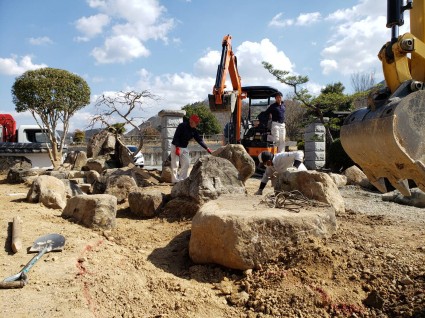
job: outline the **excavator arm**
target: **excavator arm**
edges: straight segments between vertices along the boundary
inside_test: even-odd
[[[247,96],[242,92],[241,79],[237,66],[237,59],[232,50],[231,41],[231,35],[227,35],[223,38],[222,45],[222,50],[220,62],[218,66],[215,85],[214,86],[212,95],[209,95],[210,110],[217,112],[229,112],[233,115],[232,119],[233,131],[235,132],[231,143],[240,143],[241,135],[242,100]],[[231,80],[233,91],[226,91],[226,79],[228,73]]]
[[[378,56],[382,63],[383,71],[387,88],[371,94],[368,103],[368,107],[357,110],[347,117],[341,129],[341,142],[346,152],[356,163],[360,165],[372,184],[382,192],[386,192],[385,178],[405,196],[411,196],[408,180],[413,180],[421,190],[425,191],[425,77],[425,2],[408,0],[405,6],[402,0],[387,0],[387,27],[391,28],[391,41],[386,43],[379,52]],[[404,10],[410,10],[410,32],[399,37],[398,28],[404,23],[403,14]]]

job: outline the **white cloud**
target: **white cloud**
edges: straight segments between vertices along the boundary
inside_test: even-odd
[[[294,21],[291,19],[283,19],[283,13],[277,13],[279,14],[275,15],[269,23],[268,25],[274,27],[282,27],[289,26],[294,24]]]
[[[217,69],[221,56],[221,52],[213,50],[207,52],[206,55],[202,56],[199,60],[195,62],[194,66],[196,74],[202,76],[202,75],[207,76],[215,76]]]
[[[15,55],[11,58],[0,58],[0,74],[8,75],[13,76],[18,76],[29,70],[33,70],[46,67],[48,66],[45,64],[33,64],[30,56],[26,55],[19,60]]]
[[[110,19],[107,15],[103,14],[98,14],[88,17],[83,17],[77,20],[75,23],[77,30],[78,30],[85,35],[79,39],[90,39],[103,32],[104,27],[108,25],[110,21]]]
[[[125,63],[139,57],[145,57],[150,54],[149,50],[145,47],[141,41],[137,38],[125,35],[121,35],[119,36],[115,36],[107,39],[104,44],[102,48],[94,48],[91,54],[93,55],[98,63]]]
[[[29,40],[29,43],[33,45],[38,45],[51,44],[53,43],[51,39],[49,37],[45,36],[36,38],[31,37]]]
[[[175,27],[175,20],[165,17],[166,12],[166,8],[160,4],[158,0],[89,0],[88,2],[91,7],[102,12],[102,14],[95,15],[96,19],[82,18],[76,23],[78,29],[85,34],[77,39],[80,41],[86,41],[90,38],[104,31],[108,34],[103,45],[94,49],[92,53],[98,63],[124,63],[133,59],[146,56],[150,53],[145,44],[148,40],[160,40],[167,44],[169,41],[167,34]],[[127,53],[126,50],[114,46],[120,42],[125,41],[125,48],[129,46],[133,49],[133,53]],[[105,26],[111,26],[107,30]]]
[[[296,22],[295,24],[300,26],[309,25],[313,24],[319,21],[321,17],[321,15],[319,12],[315,12],[313,13],[307,13],[301,14],[297,17]]]
[[[285,70],[291,72],[295,69],[293,64],[283,51],[279,51],[277,47],[268,39],[264,39],[259,42],[255,42],[245,41],[237,48],[235,53],[238,58],[239,68],[240,73],[243,73],[245,77],[252,77],[256,79],[264,76],[269,72],[262,67],[262,62],[265,61],[273,65],[275,69]],[[255,85],[261,85],[260,83]]]
[[[268,25],[274,27],[280,27],[278,28],[295,25],[300,26],[305,26],[313,24],[317,22],[321,19],[321,14],[318,12],[314,12],[312,13],[303,13],[298,16],[295,20],[293,19],[283,19],[283,13],[279,13],[272,18]]]
[[[322,71],[324,75],[327,75],[334,71],[335,71],[338,69],[338,65],[337,61],[329,59],[325,59],[320,62],[320,66],[322,67]]]
[[[328,41],[321,53],[322,59],[320,63],[323,74],[328,75],[334,73],[339,73],[346,76],[358,72],[366,72],[377,69],[382,69],[381,64],[377,56],[378,52],[385,43],[390,40],[390,32],[386,25],[386,2],[370,0],[361,0],[359,4],[347,9],[334,12],[329,15],[326,20],[335,24],[332,28],[333,35]]]

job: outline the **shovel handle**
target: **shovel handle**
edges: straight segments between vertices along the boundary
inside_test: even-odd
[[[26,275],[36,262],[51,248],[50,244],[48,244],[44,246],[42,250],[29,261],[21,271],[21,273],[25,274]]]
[[[20,281],[3,282],[5,281],[0,282],[0,289],[12,289],[23,288],[25,286],[26,282],[23,280],[18,280]]]

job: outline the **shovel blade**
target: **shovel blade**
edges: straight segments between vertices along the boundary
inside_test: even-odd
[[[49,235],[42,236],[35,240],[32,246],[29,250],[29,252],[38,252],[42,250],[47,246],[47,248],[46,252],[55,251],[60,251],[62,250],[65,243],[65,237],[59,234],[47,234]]]

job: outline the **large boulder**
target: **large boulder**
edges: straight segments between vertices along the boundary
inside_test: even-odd
[[[108,165],[106,164],[106,160],[107,159],[98,157],[97,159],[93,159],[93,158],[87,160],[86,164],[83,168],[83,170],[88,171],[94,170],[100,174],[106,169],[108,168]]]
[[[10,169],[7,174],[7,182],[11,184],[25,183],[27,180],[32,179],[36,179],[33,177],[37,177],[41,174],[46,170],[33,169],[27,168],[29,169]]]
[[[225,146],[218,149],[213,152],[213,156],[215,156],[229,160],[235,166],[239,173],[239,179],[244,182],[255,173],[255,162],[242,145],[236,144],[229,144]]]
[[[260,267],[269,261],[275,259],[283,252],[286,247],[299,244],[309,237],[329,237],[334,234],[337,228],[335,213],[331,207],[318,207],[312,208],[308,206],[295,213],[285,209],[271,208],[261,203],[261,197],[255,196],[248,197],[244,196],[226,195],[204,204],[192,220],[191,235],[189,245],[189,254],[193,262],[200,264],[216,263],[232,269],[243,270]]]
[[[182,197],[180,198],[176,198],[169,201],[166,204],[161,210],[160,215],[162,218],[166,218],[171,220],[192,219],[197,212],[198,212],[201,205],[199,203],[192,200],[188,200],[187,198]]]
[[[117,203],[122,203],[126,201],[129,194],[133,188],[137,188],[137,185],[135,181],[132,177],[127,175],[114,174],[109,176],[107,180],[106,185],[105,193],[107,194],[114,195],[117,199]]]
[[[343,175],[346,176],[348,185],[358,185],[365,188],[369,189],[373,189],[374,187],[370,182],[364,172],[358,167],[354,165],[350,167],[343,171]]]
[[[344,201],[336,185],[328,174],[316,171],[298,171],[288,170],[278,174],[274,189],[279,192],[284,191],[288,192],[296,190],[300,191],[307,198],[331,205],[337,213],[345,213],[345,206]]]
[[[45,206],[49,208],[58,209],[63,209],[66,204],[66,191],[64,183],[59,179],[52,176],[43,175],[36,178],[33,182],[27,195],[27,201],[33,203],[41,203]]]
[[[382,196],[382,200],[385,201],[389,201],[405,205],[414,206],[420,208],[425,208],[425,193],[418,188],[412,188],[411,190],[410,188],[411,194],[411,196],[405,196],[403,195],[397,190],[383,194]]]
[[[334,182],[337,187],[340,188],[347,185],[347,177],[344,175],[339,174],[330,172],[332,173],[328,173],[328,174]]]
[[[69,199],[62,213],[62,217],[72,219],[72,220],[89,228],[100,229],[111,229],[116,227],[117,199],[115,196],[104,194],[99,194],[97,195],[82,195],[73,197]]]
[[[116,139],[115,135],[111,133],[106,130],[103,130],[98,133],[92,136],[88,143],[87,148],[87,156],[90,158],[97,158],[98,156],[102,156],[106,154],[110,154],[115,152],[115,147]]]
[[[117,156],[116,156],[121,167],[132,166],[130,167],[134,166],[134,159],[129,150],[126,146],[121,143],[118,142],[116,148],[118,153]]]
[[[72,151],[67,154],[65,161],[64,159],[64,163],[68,163],[71,165],[71,169],[74,170],[81,170],[85,165],[86,167],[87,160],[87,156],[86,152],[82,151]]]
[[[27,158],[23,156],[0,156],[0,174],[6,174],[11,169],[21,169],[28,170],[32,168],[32,164],[30,160]]]
[[[157,190],[151,190],[144,188],[139,188],[136,190],[134,190],[129,193],[128,198],[129,207],[132,214],[142,217],[154,217],[159,213],[163,203],[163,196],[161,192]]]
[[[208,155],[200,158],[194,165],[188,178],[175,184],[171,192],[172,198],[182,197],[191,198],[197,203],[202,204],[210,200],[217,199],[220,195],[233,193],[234,194],[245,194],[246,190],[243,183],[239,178],[239,172],[229,160],[222,158]]]

